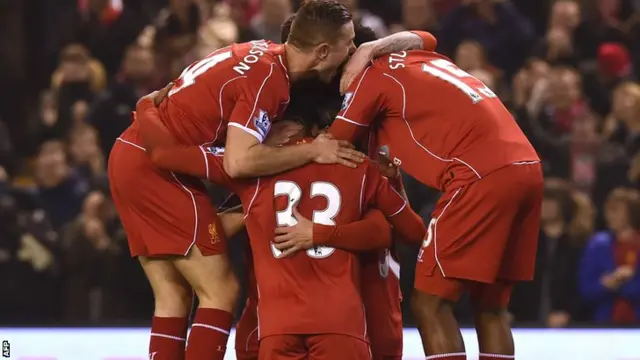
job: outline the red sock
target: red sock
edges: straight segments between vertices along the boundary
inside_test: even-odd
[[[207,308],[198,308],[196,313],[188,339],[186,354],[186,360],[223,360],[225,354],[227,342],[233,318],[232,314],[222,310]]]
[[[150,340],[149,351],[149,358],[155,360],[185,360],[185,345],[188,323],[188,319],[180,317],[153,317]]]
[[[479,360],[513,360],[515,359],[515,355],[511,355],[493,354],[488,354],[480,353]]]
[[[443,354],[431,355],[426,357],[427,360],[467,360],[466,353],[450,353],[448,354]]]

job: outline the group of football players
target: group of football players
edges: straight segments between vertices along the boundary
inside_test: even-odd
[[[222,48],[186,68],[175,82],[139,101],[132,125],[117,139],[108,163],[112,195],[126,231],[132,255],[139,259],[156,296],[148,356],[155,360],[223,359],[240,286],[227,257],[227,239],[246,228],[249,241],[250,294],[236,331],[236,356],[240,359],[402,359],[402,324],[400,312],[399,268],[390,251],[392,240],[422,243],[416,266],[415,288],[411,300],[427,359],[467,359],[460,331],[452,310],[463,290],[471,293],[482,360],[516,358],[506,310],[514,282],[532,279],[542,194],[542,174],[537,154],[493,91],[435,51],[436,40],[426,32],[402,32],[376,41],[369,30],[354,25],[350,12],[335,0],[308,0],[283,27],[283,45],[257,41]],[[407,203],[398,167],[424,184],[443,192],[427,227]],[[202,181],[220,183],[238,196],[241,206],[216,214]],[[199,304],[186,337],[194,292]]]

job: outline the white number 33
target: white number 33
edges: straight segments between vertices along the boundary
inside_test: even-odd
[[[313,182],[310,187],[310,198],[320,196],[325,197],[327,201],[327,207],[323,210],[317,210],[313,212],[312,221],[319,224],[335,226],[334,218],[339,213],[341,206],[341,193],[334,184],[326,182]],[[297,183],[290,181],[279,181],[275,183],[274,192],[274,197],[283,196],[288,196],[287,208],[276,213],[276,221],[278,226],[295,226],[297,222],[293,215],[293,209],[300,202],[302,195],[302,190]],[[312,258],[326,258],[335,252],[335,248],[324,246],[315,246],[306,251],[307,255]],[[278,258],[283,253],[271,244],[271,247],[274,257]]]

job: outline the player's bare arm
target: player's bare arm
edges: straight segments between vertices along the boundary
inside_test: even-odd
[[[218,214],[224,233],[227,238],[231,238],[235,235],[245,227],[245,221],[244,216],[243,209],[241,205],[240,205],[218,213]]]
[[[431,51],[435,49],[437,41],[433,35],[427,32],[419,31],[402,31],[377,40],[365,43],[359,46],[355,53],[351,57],[345,66],[343,74],[341,78],[340,87],[341,94],[345,94],[354,80],[370,63],[373,59],[387,54],[401,51],[422,49]]]
[[[392,242],[391,229],[382,212],[376,209],[372,209],[366,213],[362,220],[342,225],[325,225],[314,223],[298,213],[294,207],[294,215],[298,223],[292,227],[277,227],[275,233],[274,246],[283,252],[280,257],[287,257],[299,251],[320,245],[329,246],[354,252],[388,248]]]
[[[354,168],[360,163],[364,161],[365,155],[355,150],[349,142],[333,139],[329,136],[321,135],[312,142],[290,146],[274,147],[262,144],[252,135],[241,129],[229,126],[224,161],[224,169],[231,178],[242,178],[271,175],[299,167],[311,162],[330,164],[335,163]]]

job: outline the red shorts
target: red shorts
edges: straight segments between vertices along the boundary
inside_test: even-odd
[[[247,301],[241,317],[236,326],[235,341],[236,358],[239,360],[258,360],[258,330],[257,307],[256,303],[249,299]]]
[[[362,253],[360,257],[361,267],[361,292],[366,312],[367,330],[373,360],[401,358],[403,347],[403,334],[401,304],[401,294],[399,280],[399,265],[387,250]]]
[[[215,210],[201,181],[197,179],[181,177],[153,166],[147,157],[145,150],[134,142],[118,139],[115,143],[109,158],[108,174],[112,196],[128,238],[131,256],[187,255],[192,246],[196,245],[203,255],[213,255],[227,253],[227,243]],[[123,135],[129,135],[127,139],[136,139],[131,128]]]
[[[488,297],[493,297],[504,303],[505,292],[510,293],[511,284],[515,281],[532,280],[534,272],[543,192],[543,179],[541,165],[537,163],[523,163],[510,165],[490,173],[483,178],[461,188],[445,192],[436,205],[423,246],[419,253],[415,279],[415,288],[423,292],[456,301],[462,290],[461,280],[486,284],[496,284],[489,289],[478,285],[472,285],[473,296],[486,291]]]
[[[371,357],[368,343],[360,339],[346,335],[332,334],[320,334],[316,335],[275,335],[260,339],[259,360],[369,360]]]

